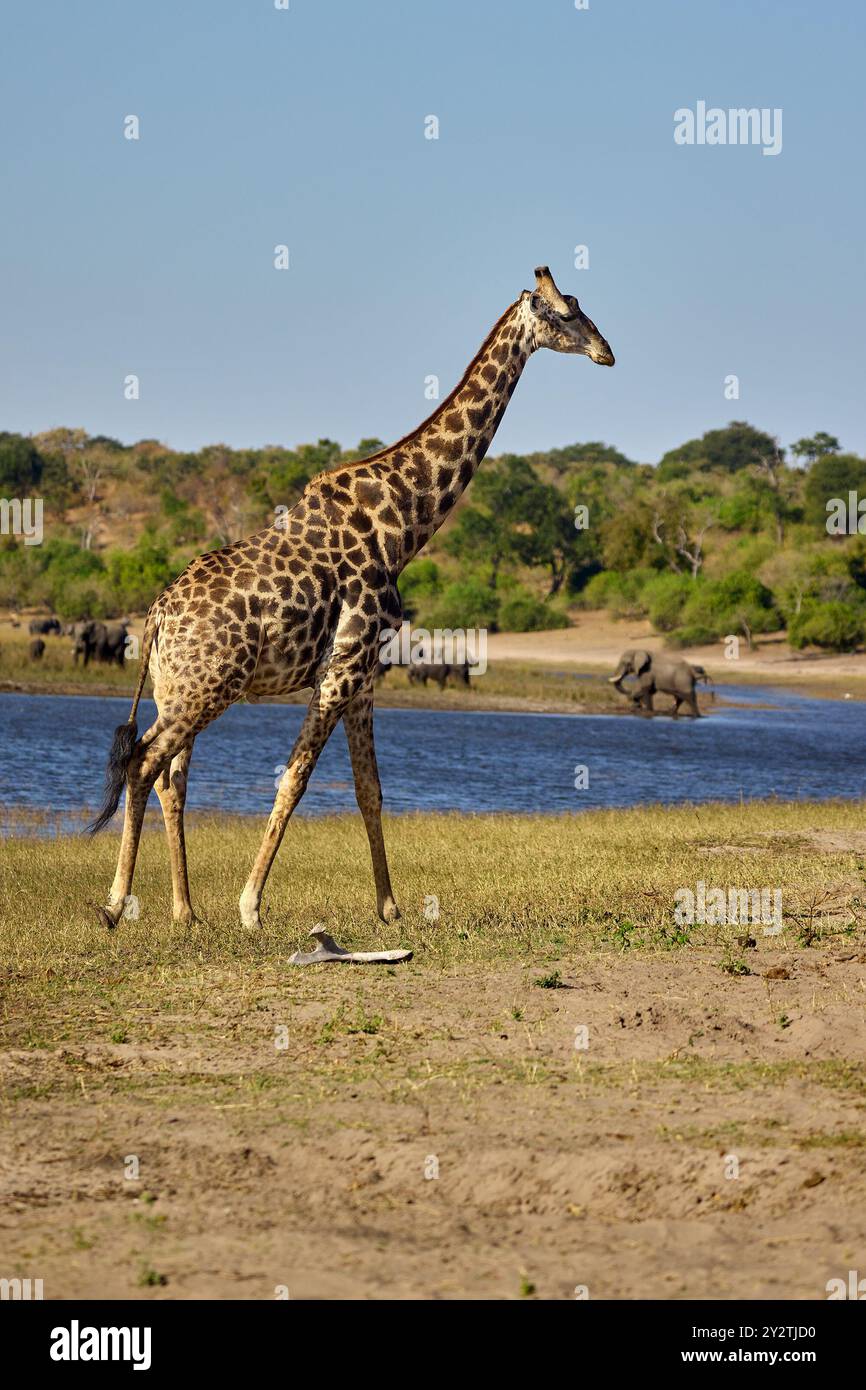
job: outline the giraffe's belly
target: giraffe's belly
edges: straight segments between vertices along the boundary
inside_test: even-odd
[[[280,652],[267,647],[261,655],[245,694],[246,698],[252,701],[282,696],[313,686],[320,659],[318,655],[311,659],[305,655]]]

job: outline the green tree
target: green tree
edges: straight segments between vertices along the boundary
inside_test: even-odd
[[[30,439],[14,433],[2,432],[0,436],[0,496],[7,499],[33,496],[34,489],[38,488],[43,474],[44,460],[40,452]]]
[[[841,447],[838,438],[820,430],[814,436],[802,438],[791,445],[791,452],[808,468],[819,458],[839,452]]]
[[[665,454],[658,465],[658,477],[661,482],[685,477],[693,471],[717,470],[723,472],[733,473],[761,462],[766,456],[773,457],[779,452],[777,441],[768,434],[743,421],[733,421],[727,427],[708,431],[699,439],[690,440]]]
[[[415,619],[421,605],[431,603],[441,591],[441,577],[439,567],[430,557],[419,557],[410,562],[399,578],[398,585],[404,616],[409,619]]]
[[[866,497],[866,460],[854,454],[833,453],[825,455],[814,462],[806,478],[804,514],[807,521],[826,534],[828,517],[828,503],[836,499],[843,501],[847,507],[849,492],[857,493],[860,498]]]
[[[705,560],[705,544],[708,533],[718,523],[718,503],[697,507],[693,506],[687,492],[670,490],[659,495],[652,513],[652,536],[667,566],[676,573],[689,572],[694,580],[699,575]]]
[[[630,470],[638,467],[634,462],[614,447],[600,441],[592,441],[585,443],[577,443],[560,448],[528,455],[527,460],[533,468],[543,471],[547,469],[555,476],[566,478],[577,472],[600,470]]]
[[[720,579],[713,580],[706,579],[694,588],[682,611],[681,626],[709,631],[720,637],[736,632],[743,632],[751,648],[754,633],[772,631],[779,626],[780,617],[771,592],[755,575],[744,571],[734,571]]]
[[[584,580],[599,569],[597,548],[591,528],[578,529],[575,514],[558,490],[549,485],[539,484],[526,491],[523,500],[523,526],[515,540],[515,551],[525,565],[545,567],[549,575],[549,596],[556,596],[567,579]]]
[[[526,542],[522,533],[526,525],[526,517],[538,490],[543,487],[526,459],[505,455],[479,474],[473,485],[473,504],[461,508],[446,535],[444,545],[447,552],[469,565],[483,565],[488,571],[490,589],[496,590],[503,563],[521,559]]]
[[[145,610],[157,595],[174,577],[173,568],[167,548],[148,535],[143,535],[132,549],[126,550],[114,550],[109,552],[106,563],[106,573],[110,593],[115,606],[120,611]]]
[[[601,521],[601,554],[605,568],[614,571],[623,571],[644,567],[660,567],[665,564],[665,559],[654,537],[653,530],[654,512],[649,500],[643,497],[635,497],[626,503],[619,512]]]
[[[510,528],[495,515],[474,507],[466,506],[461,509],[443,542],[446,552],[468,565],[485,567],[489,574],[488,584],[491,591],[496,592],[500,570],[505,558],[514,554],[513,544],[514,538]]]
[[[366,437],[361,439],[354,450],[347,450],[342,453],[340,461],[358,461],[369,457],[380,452],[387,446],[378,437]]]

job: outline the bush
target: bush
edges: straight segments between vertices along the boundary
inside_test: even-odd
[[[448,584],[431,603],[420,610],[417,625],[428,629],[481,628],[495,630],[498,615],[499,601],[497,596],[485,583],[472,578]]]
[[[719,636],[747,628],[753,632],[770,632],[780,625],[781,619],[771,592],[755,575],[740,569],[718,580],[704,580],[700,582],[683,608],[681,627],[702,627]]]
[[[569,626],[568,619],[562,612],[539,600],[527,591],[518,590],[510,594],[501,604],[498,616],[498,627],[503,631],[519,632],[547,630]]]
[[[839,600],[820,602],[806,600],[799,614],[792,617],[788,632],[788,638],[791,646],[798,650],[810,644],[840,652],[853,650],[866,638],[866,611]]]
[[[50,591],[47,600],[50,608],[61,618],[68,621],[73,621],[86,618],[108,618],[116,615],[116,607],[112,602],[104,584],[94,580],[85,578],[65,584],[60,592]]]
[[[647,613],[654,627],[661,632],[670,632],[679,626],[685,605],[694,595],[698,582],[682,574],[669,573],[656,576],[643,586],[642,599]]]
[[[52,539],[39,546],[29,546],[13,543],[0,549],[0,601],[15,607],[43,603],[62,617],[71,619],[83,616],[105,616],[107,599],[104,586],[105,568],[102,558],[92,551],[83,550],[72,540]],[[92,602],[91,610],[80,611],[84,602]]]
[[[433,560],[428,558],[414,559],[401,574],[398,586],[404,613],[407,618],[414,618],[419,606],[434,599],[440,593],[441,585],[439,568]]]
[[[160,591],[175,577],[166,547],[154,541],[152,537],[145,535],[140,538],[136,546],[128,550],[115,550],[108,553],[106,570],[111,598],[118,611],[142,610],[147,608]]]
[[[642,594],[643,587],[655,572],[645,569],[636,569],[623,572],[615,571],[603,571],[593,576],[581,591],[578,602],[581,608],[593,609],[604,608],[614,617],[636,618],[645,615],[646,609]]]

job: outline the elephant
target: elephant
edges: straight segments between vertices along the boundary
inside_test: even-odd
[[[96,653],[96,659],[102,662],[122,666],[124,662],[126,653],[127,626],[124,622],[115,624],[99,625],[104,627],[104,632],[97,644]]]
[[[414,662],[409,665],[407,673],[410,683],[415,684],[421,683],[425,688],[429,678],[433,680],[438,684],[440,690],[444,690],[449,678],[453,676],[456,681],[467,687],[470,686],[470,663],[466,661],[461,664]]]
[[[37,661],[43,658],[46,647],[46,642],[40,637],[36,637],[29,643],[29,656],[32,661]]]
[[[60,635],[62,630],[60,621],[55,617],[43,619],[34,619],[29,622],[29,632],[31,636],[50,635]]]
[[[127,630],[127,623],[107,624],[100,621],[85,620],[72,625],[71,634],[74,638],[73,661],[76,665],[80,656],[83,666],[87,666],[90,660],[94,659],[104,663],[115,663],[122,666],[125,657]]]
[[[81,620],[70,625],[68,629],[68,634],[73,637],[73,663],[77,665],[80,657],[85,668],[95,656],[98,644],[104,639],[105,627],[103,623],[92,620]]]
[[[684,703],[693,718],[701,717],[695,694],[695,686],[698,680],[710,681],[703,667],[693,667],[683,659],[639,649],[623,652],[616,672],[608,681],[622,693],[628,694],[635,708],[646,714],[653,714],[653,695],[659,692],[669,694],[674,698],[673,717],[677,719],[680,705]],[[637,677],[637,682],[631,691],[624,691],[622,683],[629,674]]]

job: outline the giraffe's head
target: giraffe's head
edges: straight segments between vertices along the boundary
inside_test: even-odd
[[[615,359],[609,345],[593,323],[582,311],[575,296],[561,296],[548,267],[539,267],[535,269],[536,290],[524,292],[532,322],[536,345],[561,352],[585,355],[598,365],[613,366]]]

